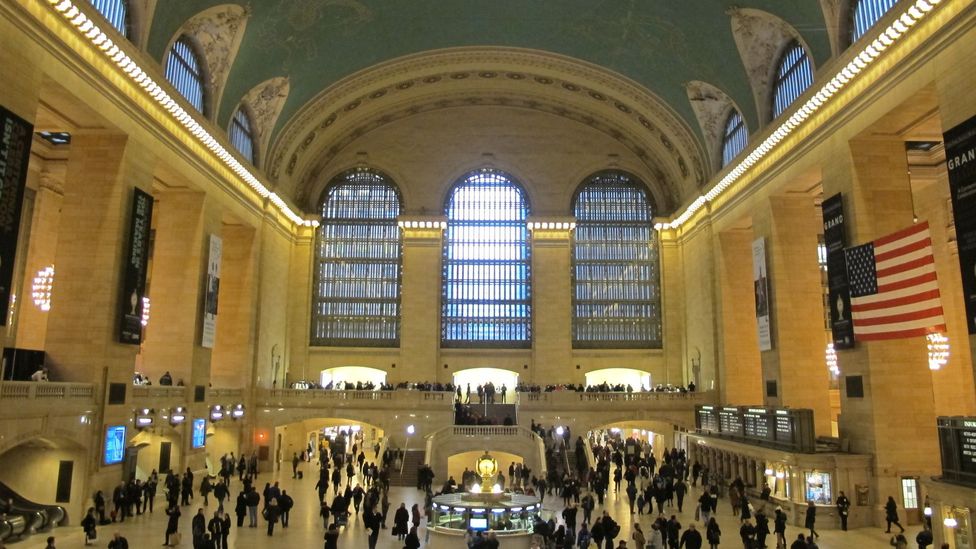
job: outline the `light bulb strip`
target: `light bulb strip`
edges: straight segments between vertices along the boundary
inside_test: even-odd
[[[678,216],[669,222],[655,224],[657,230],[678,228],[686,222],[702,208],[719,197],[751,168],[764,158],[822,107],[828,103],[831,97],[843,89],[859,74],[876,62],[883,52],[905,36],[911,27],[927,16],[942,0],[916,0],[898,17],[844,67],[837,71],[835,75],[732,169],[714,186],[705,194],[698,197]]]
[[[176,100],[131,58],[90,18],[70,0],[47,0],[48,4],[80,34],[101,52],[103,56],[117,66],[132,82],[136,84],[173,118],[188,131],[254,192],[263,199],[267,199],[287,218],[296,225],[308,227],[318,227],[318,221],[301,217],[276,193],[272,192],[261,183],[259,179],[230,152]]]

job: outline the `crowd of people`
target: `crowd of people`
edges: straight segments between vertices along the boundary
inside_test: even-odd
[[[651,387],[641,385],[636,389],[630,384],[611,384],[604,382],[596,385],[578,384],[554,384],[544,385],[521,383],[517,384],[516,391],[529,393],[558,392],[562,391],[583,393],[587,392],[591,393],[596,392],[600,393],[623,392],[627,393],[642,392],[673,393],[687,393],[696,391],[696,386],[694,382],[690,382],[687,386],[677,386],[670,384],[658,384]]]

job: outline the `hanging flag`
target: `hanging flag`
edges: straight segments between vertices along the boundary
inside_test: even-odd
[[[905,338],[925,335],[935,331],[946,332],[945,321],[938,287],[928,223],[923,222],[906,229],[864,245],[845,250],[850,287],[855,339],[864,341]]]

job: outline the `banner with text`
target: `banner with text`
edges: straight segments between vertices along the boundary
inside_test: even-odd
[[[944,133],[945,147],[960,266],[969,334],[976,334],[976,115]]]
[[[760,238],[754,241],[752,246],[754,278],[754,286],[759,345],[761,351],[772,350],[770,319],[770,307],[769,290],[764,239]]]
[[[846,238],[842,194],[839,193],[823,201],[822,210],[828,279],[830,315],[833,342],[835,349],[848,349],[854,346],[854,334],[851,313],[849,284],[845,254]]]
[[[148,263],[153,196],[135,187],[133,194],[133,199],[130,220],[128,245],[123,275],[123,289],[121,303],[121,316],[119,332],[119,342],[126,344],[138,344],[142,343],[144,313],[147,305],[145,293]]]
[[[201,345],[206,348],[213,348],[216,330],[221,258],[222,252],[222,241],[219,236],[211,235],[206,284],[206,290],[204,308],[204,319]]]
[[[33,134],[33,125],[4,108],[0,106],[0,302],[3,306],[0,316],[0,326],[6,325],[10,301],[22,209],[27,177],[31,141]]]

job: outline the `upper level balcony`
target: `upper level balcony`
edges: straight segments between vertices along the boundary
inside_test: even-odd
[[[81,383],[14,381],[1,381],[0,386],[0,418],[23,418],[44,416],[53,414],[60,415],[79,415],[91,412],[95,403],[95,389],[93,384]]]

